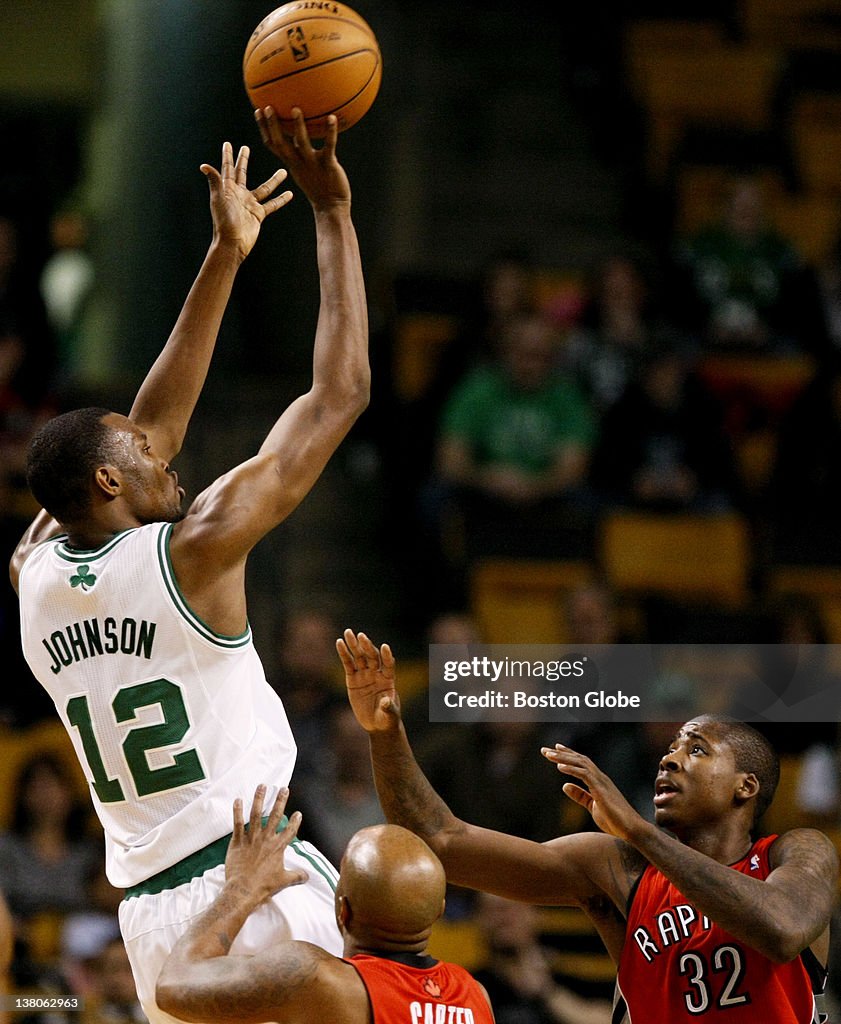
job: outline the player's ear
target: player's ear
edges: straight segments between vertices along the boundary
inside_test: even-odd
[[[352,910],[348,898],[342,895],[337,898],[337,921],[340,927],[346,930],[348,929],[352,919]]]
[[[96,468],[93,479],[94,485],[94,489],[99,491],[102,495],[109,498],[113,498],[120,494],[122,489],[122,484],[121,477],[117,469],[112,465],[106,464]]]
[[[760,783],[757,777],[754,773],[744,773],[741,778],[737,783],[736,794],[736,799],[742,803],[757,796],[760,789]]]

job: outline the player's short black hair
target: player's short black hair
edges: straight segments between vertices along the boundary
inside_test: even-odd
[[[97,466],[108,460],[112,453],[112,432],[102,420],[111,410],[97,407],[88,407],[65,413],[50,420],[36,433],[29,445],[26,474],[28,484],[34,496],[46,511],[62,524],[76,521],[88,512],[90,501],[90,479]]]
[[[770,741],[760,732],[748,723],[723,715],[704,715],[696,720],[714,723],[720,730],[727,744],[733,753],[737,771],[755,774],[759,784],[759,790],[755,799],[754,823],[758,822],[773,800],[780,779],[780,765],[779,758]]]

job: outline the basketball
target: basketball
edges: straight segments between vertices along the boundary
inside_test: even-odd
[[[359,121],[372,105],[380,86],[382,63],[378,42],[370,27],[356,12],[343,4],[318,0],[298,0],[279,7],[263,19],[251,35],[244,54],[243,71],[245,88],[253,107],[273,106],[285,131],[293,132],[292,109],[298,106],[303,112],[311,138],[322,138],[326,133],[328,114],[337,116],[339,131],[344,131]]]

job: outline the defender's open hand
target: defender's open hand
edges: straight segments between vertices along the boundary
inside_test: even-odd
[[[342,637],[336,641],[337,650],[344,668],[348,695],[351,706],[360,725],[370,733],[394,728],[399,721],[399,700],[396,689],[395,659],[388,644],[384,644],[378,649],[364,633],[355,634],[352,630],[346,629]]]
[[[252,893],[255,906],[285,888],[305,882],[308,876],[302,869],[286,869],[283,853],[295,837],[301,821],[300,812],[294,812],[284,829],[277,831],[283,816],[289,789],[281,789],[264,826],[262,822],[262,810],[267,788],[261,784],[255,791],[247,831],[243,817],[242,799],[235,800],[233,812],[234,827],[225,862],[226,879],[228,883],[235,883]]]

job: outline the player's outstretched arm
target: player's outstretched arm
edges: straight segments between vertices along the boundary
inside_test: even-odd
[[[269,433],[256,456],[223,476],[196,499],[185,519],[174,527],[171,545],[172,562],[181,587],[194,610],[214,628],[226,634],[243,629],[245,621],[244,598],[232,597],[240,592],[245,559],[252,546],[287,517],[312,488],[333,453],[368,403],[370,385],[366,294],[357,240],[350,213],[350,190],[346,175],[336,158],[337,121],[332,117],[323,147],[312,147],[301,112],[296,112],[294,141],[283,138],[273,113],[260,112],[261,130],[273,149],[288,158],[288,168],[310,200],[315,216],[321,298],[313,355],[312,387],[285,410]],[[209,563],[216,569],[212,580],[207,573]]]
[[[210,247],[167,343],[148,373],[135,399],[129,415],[147,434],[155,451],[169,463],[181,448],[188,424],[205,381],[223,316],[238,268],[255,243],[264,219],[287,203],[293,195],[290,191],[274,194],[286,177],[286,170],[280,169],[265,182],[252,190],[247,186],[248,147],[241,148],[234,163],[232,146],[227,142],[223,145],[221,171],[205,163],[201,169],[209,181],[213,236]],[[19,543],[10,562],[10,579],[16,591],[21,568],[33,547],[59,532],[61,528],[47,512],[40,511]]]
[[[623,913],[628,893],[642,869],[642,861],[625,844],[596,833],[582,833],[541,844],[472,825],[456,817],[431,785],[415,759],[400,718],[394,657],[387,643],[378,648],[366,635],[347,629],[336,646],[344,668],[349,701],[359,723],[368,733],[377,791],[386,819],[419,834],[442,860],[449,881],[462,886],[492,892],[510,898],[548,905],[577,905],[607,896]]]
[[[656,867],[703,913],[730,933],[775,962],[788,962],[826,933],[836,898],[838,879],[838,856],[829,838],[812,829],[796,829],[777,840],[771,851],[772,871],[764,881],[736,871],[676,839],[643,818],[632,809],[610,778],[586,756],[558,743],[554,749],[545,748],[542,753],[565,774],[572,775],[582,783],[565,783],[564,792],[591,813],[596,824],[604,831],[625,841]]]
[[[200,167],[209,182],[213,235],[209,249],[168,341],[141,385],[129,415],[152,439],[153,449],[168,462],[181,448],[188,424],[204,383],[237,270],[255,243],[265,218],[286,204],[293,197],[290,191],[275,193],[287,176],[285,169],[278,169],[267,181],[251,190],[247,183],[249,147],[241,147],[234,162],[231,143],[223,144],[221,171],[206,163]]]
[[[294,941],[279,942],[257,956],[230,955],[230,948],[249,915],[275,893],[305,880],[302,872],[286,870],[283,855],[300,825],[300,814],[292,814],[286,827],[278,832],[288,791],[281,790],[264,827],[261,820],[266,788],[261,785],[254,794],[247,831],[243,818],[241,800],[235,803],[233,833],[226,860],[226,882],[218,897],[177,942],[163,966],[156,986],[156,1000],[160,1008],[185,1021],[215,1021],[221,1024],[270,1020],[286,1024],[322,1019],[367,1022],[367,994],[354,968],[310,943]]]

